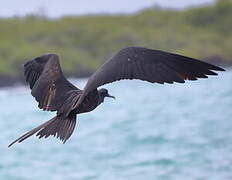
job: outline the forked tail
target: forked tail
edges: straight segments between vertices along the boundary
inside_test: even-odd
[[[45,137],[46,138],[51,135],[55,136],[65,143],[67,140],[71,135],[72,134],[76,124],[76,115],[71,115],[65,118],[64,118],[60,116],[56,116],[48,121],[37,127],[28,132],[17,139],[11,143],[8,147],[12,146],[13,144],[17,142],[19,143],[23,141],[29,137],[37,133],[36,136],[39,136],[39,138]]]

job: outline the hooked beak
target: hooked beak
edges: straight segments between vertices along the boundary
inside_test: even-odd
[[[111,94],[108,94],[105,96],[110,98],[117,99],[115,97],[110,95]]]

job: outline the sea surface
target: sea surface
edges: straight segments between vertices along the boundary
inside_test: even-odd
[[[8,148],[8,144],[20,135],[54,116],[56,114],[39,110],[36,103],[30,93],[28,87],[5,88],[0,90],[0,180],[85,180],[213,180],[232,180],[232,71],[222,72],[218,76],[196,81],[190,81],[184,84],[164,85],[147,83],[140,81],[122,81],[105,86],[112,95],[116,96],[116,100],[106,99],[105,103],[92,112],[78,116],[77,126],[72,136],[65,145],[58,140],[52,137],[45,139],[38,139],[34,136],[21,143]],[[86,81],[85,79],[70,79],[77,87],[83,87]]]

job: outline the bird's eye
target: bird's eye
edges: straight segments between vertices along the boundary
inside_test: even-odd
[[[103,90],[101,93],[103,95],[104,95],[108,94],[107,90]]]

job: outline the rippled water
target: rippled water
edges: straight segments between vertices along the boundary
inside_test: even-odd
[[[11,148],[7,148],[8,144],[18,136],[52,117],[55,113],[44,112],[36,108],[37,104],[30,95],[28,88],[20,87],[0,90],[0,176],[1,180],[41,179],[46,180],[73,180],[80,179],[89,180],[93,179],[106,180],[130,179],[137,180],[171,180],[232,180],[232,71],[208,79],[191,82],[185,84],[165,85],[152,84],[139,81],[124,81],[106,86],[112,95],[116,95],[116,101],[109,99],[94,111],[90,113],[78,116],[78,125],[71,139],[64,146],[57,139],[51,138],[39,140],[34,136],[22,143],[16,145]],[[83,87],[85,80],[73,80],[76,86]]]

